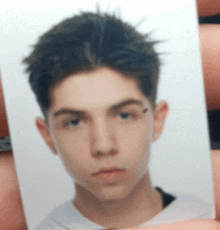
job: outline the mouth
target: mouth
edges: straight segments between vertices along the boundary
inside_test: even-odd
[[[111,181],[118,180],[123,177],[126,173],[126,170],[125,169],[115,168],[104,168],[95,173],[93,175],[98,178],[105,181]]]
[[[93,174],[94,176],[98,178],[106,181],[110,181],[117,180],[124,176],[126,174],[126,170],[125,169],[115,168],[104,168],[99,171]]]

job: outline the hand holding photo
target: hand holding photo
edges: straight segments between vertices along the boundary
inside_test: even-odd
[[[206,122],[205,107],[199,50],[191,57],[193,64],[189,62],[192,50],[184,50],[189,41],[198,43],[198,30],[195,35],[196,20],[189,31],[193,34],[185,36],[184,31],[177,31],[175,37],[164,43],[166,47],[158,48],[163,32],[155,39],[149,32],[155,27],[161,25],[162,21],[149,13],[150,19],[157,25],[152,25],[139,31],[133,24],[138,17],[134,13],[134,19],[128,22],[115,14],[98,10],[88,10],[68,16],[68,9],[63,19],[41,36],[30,52],[18,51],[19,58],[11,58],[16,62],[14,70],[8,70],[7,57],[3,66],[4,86],[17,168],[28,224],[33,229],[88,229],[121,228],[161,224],[191,219],[214,218],[214,211],[210,165],[208,136]],[[34,107],[26,115],[28,122],[22,121],[12,112],[12,102],[7,99],[11,96],[6,83],[10,77],[14,88],[19,87],[18,81],[22,81],[24,87],[29,88],[27,81],[14,79],[12,72],[16,70],[22,79],[25,71],[21,61],[26,64],[26,71],[29,77],[29,82],[41,109],[42,115]],[[69,177],[65,173],[59,161],[55,162],[42,144],[37,144],[42,141],[35,133],[33,122],[34,116],[38,131],[53,154],[59,156]],[[195,6],[189,2],[183,14],[190,12],[195,17]],[[34,100],[31,92],[19,94],[18,89],[17,94],[28,98],[26,106]],[[25,130],[24,125],[33,135],[22,133],[20,137],[15,134],[19,130]],[[182,9],[183,3],[178,3],[175,13]],[[163,14],[167,16],[167,23],[171,20],[167,15],[173,13],[168,11]],[[180,44],[184,45],[173,49],[171,44]],[[28,140],[26,153],[22,150],[26,141]],[[161,55],[171,50],[176,54]],[[75,187],[75,194],[71,188],[73,179]],[[19,106],[21,120],[25,118]],[[202,174],[204,178],[204,183],[199,182]],[[196,95],[194,103],[189,100]],[[21,170],[28,170],[29,176]],[[189,77],[189,69],[193,76]],[[165,122],[168,129],[164,130]],[[25,45],[30,43],[28,38]],[[51,20],[50,25],[55,23]]]

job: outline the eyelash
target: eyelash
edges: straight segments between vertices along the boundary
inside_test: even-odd
[[[73,119],[69,121],[65,122],[63,126],[64,126],[64,128],[70,127],[70,126],[75,128],[81,124],[79,123],[83,122],[81,120],[83,119],[78,119],[80,118],[76,119]],[[72,124],[73,121],[77,121],[79,122],[75,125]]]
[[[122,112],[117,116],[120,116],[121,119],[124,120],[128,120],[137,118],[137,115],[133,113],[127,112]],[[128,116],[124,119],[121,117],[121,115],[126,115]]]
[[[135,119],[136,117],[137,119],[137,115],[135,113],[127,112],[122,112],[115,114],[115,117],[117,117],[124,121],[130,121]],[[63,127],[66,128],[77,128],[83,124],[81,124],[83,120],[82,118],[75,118],[77,119],[73,119],[69,120],[63,124]],[[122,118],[122,115],[126,115],[127,117]],[[74,125],[73,123],[76,122],[78,123]]]

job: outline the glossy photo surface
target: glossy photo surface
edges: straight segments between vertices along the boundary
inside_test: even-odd
[[[151,186],[162,188],[167,193],[180,200],[178,210],[182,208],[186,198],[189,205],[195,201],[202,207],[208,210],[207,213],[198,213],[197,218],[214,218],[214,201],[206,110],[200,53],[199,37],[196,18],[196,5],[191,1],[179,1],[174,4],[171,0],[165,3],[158,0],[153,3],[141,2],[129,3],[122,1],[101,1],[99,11],[112,15],[114,11],[121,20],[135,27],[142,34],[150,33],[151,41],[161,41],[154,46],[162,63],[160,69],[156,105],[153,106],[150,99],[146,97],[137,81],[129,75],[108,66],[102,66],[89,71],[80,71],[69,75],[65,79],[51,87],[49,92],[50,104],[46,120],[39,107],[28,81],[28,77],[22,60],[29,55],[41,35],[66,18],[79,14],[81,11],[97,13],[96,3],[84,1],[72,4],[63,2],[53,6],[47,5],[37,7],[31,6],[25,8],[5,6],[2,10],[3,28],[1,54],[4,60],[1,66],[3,86],[16,166],[28,227],[32,230],[58,206],[70,200],[78,211],[88,220],[94,222],[94,230],[97,226],[114,227],[127,227],[142,224],[157,224],[189,219],[193,219],[187,212],[187,205],[185,215],[161,217],[168,210],[169,206],[163,210],[160,189],[155,193],[151,192]],[[138,211],[137,222],[131,221],[124,225],[118,219],[119,226],[113,226],[111,218],[100,219],[97,211],[97,216],[93,218],[84,205],[91,203],[91,210],[95,207],[105,211],[103,204],[110,204],[118,201],[118,210],[131,199],[136,199],[135,193],[142,195],[149,189],[145,202],[152,200],[149,206],[150,213],[145,215]],[[131,202],[129,209],[136,206]],[[64,225],[71,228],[71,224]]]

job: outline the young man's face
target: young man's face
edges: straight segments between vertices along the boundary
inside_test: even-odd
[[[51,93],[51,106],[48,112],[48,124],[41,119],[37,119],[37,125],[46,142],[53,152],[60,154],[66,168],[77,184],[85,189],[101,200],[110,200],[121,199],[127,196],[144,177],[148,171],[148,166],[151,142],[154,141],[153,134],[161,135],[168,108],[165,102],[160,103],[153,112],[151,104],[144,94],[140,91],[135,80],[126,78],[118,72],[107,68],[101,68],[91,72],[85,72],[76,74],[69,77],[55,87]]]

